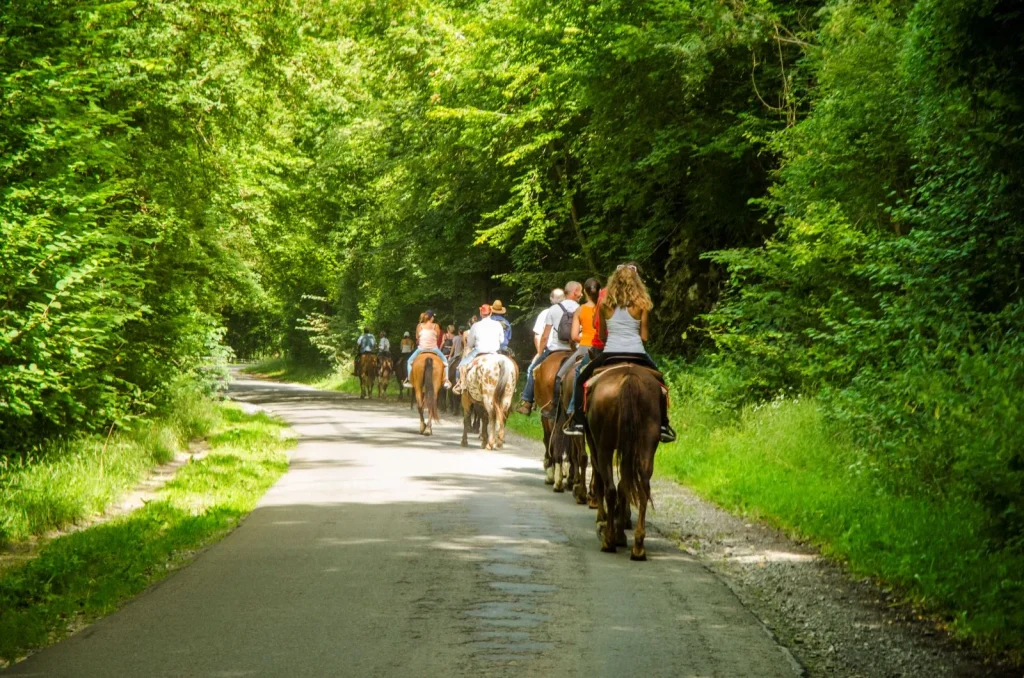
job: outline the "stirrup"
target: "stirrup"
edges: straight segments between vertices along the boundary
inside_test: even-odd
[[[584,435],[584,424],[576,422],[574,417],[571,415],[562,428],[563,434],[570,436],[580,436]]]
[[[405,380],[402,384],[403,388],[412,388],[412,384],[409,380]]]
[[[668,443],[675,442],[677,438],[677,435],[670,425],[665,425],[660,428],[660,442],[664,443]]]

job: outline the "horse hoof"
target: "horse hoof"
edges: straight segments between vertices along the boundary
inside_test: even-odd
[[[616,537],[616,546],[624,546],[622,547],[628,546],[628,542],[625,533],[624,533]]]
[[[553,489],[554,493],[564,493],[565,489],[564,486],[559,485],[555,485]]]
[[[545,469],[545,484],[549,485],[553,485],[555,481],[554,480],[554,476],[555,472],[553,467],[549,467]]]
[[[607,553],[616,553],[616,545],[606,545],[602,544],[601,551]]]
[[[638,554],[635,550],[631,552],[630,559],[634,561],[642,562],[647,560],[646,552],[642,550]]]
[[[592,510],[596,510],[599,508],[598,504],[595,500],[591,499],[588,499],[587,502],[588,508]]]
[[[578,505],[582,505],[587,503],[585,496],[582,496],[578,493],[574,492],[573,495],[575,500]]]
[[[464,447],[468,447],[468,441],[465,439],[464,438],[461,442],[461,446]]]

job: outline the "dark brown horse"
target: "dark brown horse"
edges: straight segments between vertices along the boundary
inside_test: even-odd
[[[598,372],[588,395],[586,406],[586,429],[592,451],[595,476],[594,492],[599,502],[598,520],[602,551],[615,552],[617,546],[627,546],[625,531],[630,505],[635,505],[639,512],[631,555],[632,560],[647,560],[644,546],[646,509],[650,498],[650,481],[653,471],[654,456],[659,443],[662,409],[665,405],[661,384],[655,372],[644,367],[630,364],[608,368]],[[617,489],[614,484],[613,470],[616,450],[618,454],[620,482]]]
[[[358,365],[358,373],[360,381],[360,399],[372,397],[374,384],[377,378],[377,372],[378,364],[376,355],[372,353],[363,353],[360,357]]]
[[[420,434],[428,436],[432,434],[432,422],[440,420],[437,405],[439,392],[444,380],[444,365],[439,356],[429,352],[419,354],[413,364],[410,380],[412,384],[420,419]]]
[[[569,467],[566,482],[578,504],[589,504],[590,508],[598,508],[591,488],[587,489],[587,472],[588,458],[584,436],[567,436],[562,431],[568,417],[567,411],[573,392],[576,376],[576,369],[570,369],[564,378],[560,391],[560,402],[556,404],[554,425],[550,445],[551,452],[550,457],[556,469],[556,479],[555,491],[558,491],[559,479],[558,465],[562,463],[563,458],[568,460]]]
[[[535,402],[538,409],[542,409],[553,399],[554,381],[555,377],[562,363],[569,355],[569,351],[557,351],[550,354],[534,371]],[[553,421],[542,417],[545,451],[543,465],[546,475],[545,484],[555,484],[556,467],[550,456],[549,451],[553,428]],[[555,489],[557,493],[565,490],[560,482]]]
[[[382,353],[378,374],[377,387],[378,399],[382,399],[386,397],[388,388],[394,371],[394,367],[391,357]]]
[[[402,354],[394,366],[395,375],[398,383],[398,398],[400,401],[403,397],[405,388],[403,384],[408,377],[408,362],[409,354]]]
[[[457,412],[461,402],[460,397],[454,394],[451,387],[443,387],[441,393],[440,410],[444,412]],[[458,377],[458,367],[461,362],[461,355],[457,355],[449,359],[447,376],[449,381],[453,386],[456,382]]]

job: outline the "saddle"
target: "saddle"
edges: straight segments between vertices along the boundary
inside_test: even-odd
[[[552,356],[562,354],[558,364],[560,368],[568,358],[572,355],[572,351],[564,350],[560,350],[551,352],[545,360],[538,364],[533,368],[534,374],[541,366],[545,362]]]
[[[617,359],[611,364],[598,368],[591,377],[583,386],[583,412],[587,410],[590,392],[602,379],[606,375],[614,373],[622,368],[631,367],[641,370],[655,377],[659,382],[662,392],[666,398],[666,406],[668,403],[669,390],[665,382],[663,373],[657,370],[651,368],[645,364],[633,361],[627,358],[622,359]]]

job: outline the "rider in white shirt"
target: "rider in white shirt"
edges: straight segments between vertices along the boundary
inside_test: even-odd
[[[454,393],[458,394],[462,392],[463,384],[468,367],[475,357],[481,354],[498,353],[504,340],[505,331],[502,325],[491,318],[491,307],[487,303],[480,307],[481,319],[471,327],[467,340],[467,352],[459,366],[457,383],[453,389]]]

